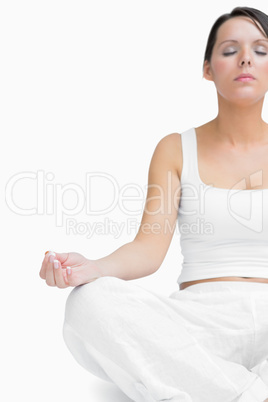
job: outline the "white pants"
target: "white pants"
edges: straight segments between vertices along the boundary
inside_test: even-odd
[[[77,362],[94,375],[116,384],[129,398],[137,402],[173,401],[188,402],[263,402],[268,396],[268,283],[225,281],[209,282],[193,285],[183,290],[177,290],[168,297],[160,295],[135,284],[113,277],[102,277],[88,284],[74,288],[67,299],[63,335],[67,345]]]

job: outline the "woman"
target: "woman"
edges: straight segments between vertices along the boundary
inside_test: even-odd
[[[248,402],[268,400],[268,319],[266,314],[268,305],[268,158],[268,126],[261,117],[263,103],[268,87],[268,16],[254,8],[240,7],[218,18],[211,29],[204,58],[203,72],[204,78],[214,82],[217,91],[219,112],[215,119],[197,128],[192,128],[180,134],[176,133],[165,136],[157,145],[150,164],[147,199],[140,228],[134,240],[124,245],[108,256],[97,260],[90,260],[77,253],[46,253],[39,276],[50,286],[64,287],[75,286],[67,300],[64,327],[64,339],[71,352],[80,364],[96,376],[115,383],[134,401],[160,401],[227,402],[235,401]],[[184,258],[182,271],[178,281],[181,289],[166,298],[127,281],[152,274],[161,266],[172,238],[177,217],[181,234],[181,248]]]

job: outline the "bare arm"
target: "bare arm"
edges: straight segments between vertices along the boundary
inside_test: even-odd
[[[99,270],[101,276],[112,276],[127,280],[135,279],[150,275],[157,270],[159,263],[154,247],[137,240],[133,240],[132,242],[125,244],[107,256],[104,257],[97,260],[93,260]]]
[[[180,140],[178,134],[170,134],[160,140],[156,147],[152,157],[149,169],[147,195],[142,220],[137,235],[133,241],[124,245],[109,255],[94,261],[100,271],[102,276],[113,276],[127,280],[140,278],[154,273],[161,265],[168,250],[175,228],[180,195],[180,183],[178,171],[180,151]]]
[[[91,260],[78,253],[73,252],[69,253],[46,253],[40,271],[40,277],[45,280],[48,285],[63,288],[70,286],[76,286],[90,282],[102,276],[112,276],[127,280],[135,279],[147,276],[153,273],[160,267],[169,247],[176,225],[180,193],[179,167],[181,162],[181,143],[179,134],[169,134],[158,143],[153,154],[149,168],[147,196],[141,223],[137,234],[133,241],[125,244],[109,255],[96,260]]]

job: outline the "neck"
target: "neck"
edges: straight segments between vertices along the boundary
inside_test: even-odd
[[[261,115],[264,98],[261,99],[254,104],[246,105],[235,104],[228,102],[220,96],[218,99],[219,111],[218,115],[213,122],[215,132],[218,133],[219,140],[229,144],[231,147],[241,147],[245,148],[263,143],[267,143],[268,139],[268,126],[262,119]]]

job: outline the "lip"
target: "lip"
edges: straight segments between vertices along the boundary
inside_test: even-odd
[[[234,80],[245,81],[255,80],[255,77],[253,75],[249,74],[241,74]]]

